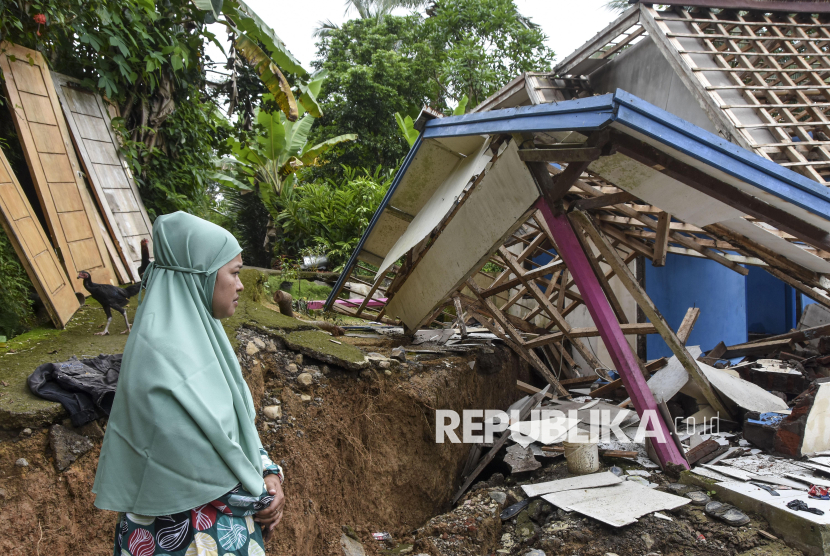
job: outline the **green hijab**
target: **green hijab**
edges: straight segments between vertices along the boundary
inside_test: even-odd
[[[144,291],[124,353],[118,386],[102,447],[93,490],[97,495],[95,505],[102,509],[156,516],[189,510],[219,498],[241,482],[246,491],[259,496],[264,486],[253,402],[235,354],[220,321],[212,316],[212,300],[217,271],[242,251],[237,241],[227,230],[189,214],[178,212],[156,218],[153,228],[155,262],[146,269],[143,279]]]

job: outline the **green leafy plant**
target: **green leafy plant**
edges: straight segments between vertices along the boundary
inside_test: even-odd
[[[31,296],[32,287],[28,277],[20,263],[12,246],[4,231],[0,227],[0,335],[9,337],[13,337],[27,329],[34,319],[32,308],[33,304]]]

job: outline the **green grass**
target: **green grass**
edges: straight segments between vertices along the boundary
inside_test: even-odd
[[[306,280],[300,280],[299,285],[295,280],[289,292],[294,299],[319,300],[323,300],[327,298],[332,289],[331,287],[316,284]],[[282,279],[280,275],[270,275],[265,286],[266,290],[271,294],[279,289]]]

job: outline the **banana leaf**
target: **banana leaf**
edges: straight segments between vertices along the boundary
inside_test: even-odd
[[[247,35],[240,33],[237,37],[235,43],[237,50],[256,70],[267,89],[273,94],[278,105],[289,121],[296,121],[298,117],[298,111],[297,104],[289,84],[279,69],[263,50]]]
[[[356,140],[358,136],[355,134],[344,134],[310,147],[305,148],[300,158],[304,165],[315,165],[318,157],[340,143]]]
[[[403,136],[411,148],[417,140],[419,133],[414,127],[414,122],[410,116],[403,117],[397,111],[394,115],[396,121]]]
[[[192,0],[193,3],[198,9],[211,12],[214,18],[217,19],[222,10],[223,0]]]
[[[277,160],[286,147],[286,130],[278,112],[270,113],[261,110],[256,114],[257,123],[264,128],[264,133],[256,137],[257,142],[263,147],[265,157],[269,160]]]
[[[285,122],[284,126],[285,130],[285,140],[286,146],[285,151],[288,156],[294,156],[300,154],[307,144],[308,140],[308,136],[314,122],[313,115],[307,114],[299,121],[295,123],[289,122]]]
[[[285,44],[265,22],[246,4],[240,0],[225,0],[223,7],[223,13],[240,29],[265,45],[271,52],[272,57],[278,66],[287,72],[303,76],[308,74],[301,64],[288,50]]]
[[[316,118],[322,117],[323,112],[317,100],[322,84],[327,76],[328,71],[323,69],[313,73],[310,80],[307,84],[300,82],[299,85],[302,95],[300,96],[299,101],[309,114]]]

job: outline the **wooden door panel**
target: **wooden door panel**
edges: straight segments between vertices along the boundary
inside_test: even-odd
[[[63,328],[80,306],[75,294],[74,289],[49,242],[45,233],[11,169],[5,156],[0,149],[0,222],[28,275],[57,328]]]
[[[38,254],[46,251],[49,247],[47,243],[43,239],[40,233],[40,228],[34,220],[28,216],[18,219],[19,238],[30,252]]]
[[[100,118],[100,110],[97,101],[94,96],[84,90],[68,87],[62,90],[69,104],[69,108],[72,112]]]
[[[27,56],[23,58],[16,56],[15,62],[10,61],[10,66],[17,86],[17,90],[23,92],[32,93],[39,96],[48,96],[48,91],[44,82],[40,67],[36,66],[37,62]]]
[[[83,201],[78,191],[75,183],[71,183],[51,182],[49,187],[57,209],[59,213],[79,211],[84,211],[84,206]]]
[[[16,189],[12,183],[10,177],[6,172],[5,168],[0,167],[0,196],[6,201],[6,207],[10,217],[14,220],[22,219],[30,214],[26,207],[26,203],[22,197],[22,191]]]
[[[94,216],[96,209],[89,199],[80,170],[52,80],[43,58],[39,52],[3,42],[0,46],[0,69],[4,73],[7,98],[38,196],[56,249],[61,253],[67,277],[75,291],[88,295],[77,275],[76,261],[83,261],[83,267],[97,269],[96,281],[113,284],[117,282],[104,242]],[[54,184],[75,184],[77,195],[66,202],[55,197],[50,186]],[[78,209],[77,198],[81,199],[82,208]],[[53,135],[49,137],[50,126]]]
[[[30,93],[20,92],[20,105],[24,111],[26,120],[29,122],[39,123],[49,125],[57,126],[57,121],[48,96],[38,96]]]
[[[82,138],[109,143],[110,139],[107,125],[103,119],[83,114],[76,114],[76,122]]]
[[[75,145],[92,184],[104,221],[121,260],[135,281],[139,279],[137,269],[140,264],[140,243],[142,239],[151,240],[152,227],[137,188],[118,149],[118,143],[111,126],[110,115],[105,104],[98,94],[81,88],[79,81],[53,72],[53,77]]]
[[[75,174],[68,158],[65,152],[60,154],[52,153],[38,153],[39,157],[43,164],[43,168],[47,182],[75,182]]]
[[[57,130],[57,126],[30,122],[30,127],[36,148],[39,153],[44,153],[65,154],[65,147]]]
[[[129,212],[139,211],[140,210],[131,192],[113,188],[104,191],[108,203],[114,213]],[[96,170],[97,172],[100,166],[96,166]]]
[[[122,189],[131,190],[131,184],[127,177],[123,167],[120,165],[95,165],[95,172],[101,182],[107,184],[106,189]],[[130,190],[124,193],[135,197]]]

